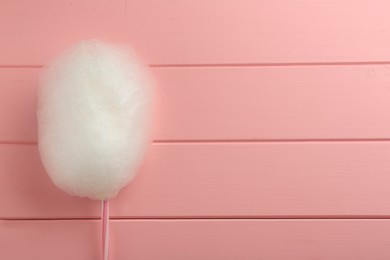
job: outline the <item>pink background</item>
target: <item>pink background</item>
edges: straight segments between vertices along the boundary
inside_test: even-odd
[[[150,65],[158,83],[159,106],[154,141],[138,177],[112,201],[111,260],[255,260],[262,259],[279,260],[347,260],[390,260],[390,0],[94,0],[60,1],[38,0],[1,0],[0,5],[0,259],[86,260],[100,258],[100,202],[67,196],[54,186],[44,172],[36,148],[36,93],[41,67],[70,44],[92,38],[132,44]]]

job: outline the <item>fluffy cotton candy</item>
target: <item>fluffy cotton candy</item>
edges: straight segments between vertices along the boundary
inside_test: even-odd
[[[46,171],[57,186],[70,194],[95,199],[106,199],[114,197],[135,175],[142,159],[148,142],[151,108],[153,82],[149,76],[147,69],[138,59],[131,47],[116,46],[96,41],[88,41],[77,45],[46,67],[42,75],[39,94],[38,115],[39,150]]]

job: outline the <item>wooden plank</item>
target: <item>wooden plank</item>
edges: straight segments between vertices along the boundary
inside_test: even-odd
[[[386,217],[390,215],[389,201],[390,197],[390,142],[362,142],[360,143],[272,143],[248,144],[244,143],[194,144],[154,144],[151,149],[144,165],[134,182],[122,191],[118,197],[112,200],[111,208],[113,217],[178,217],[182,218],[203,217],[341,217]],[[53,185],[42,168],[35,145],[0,145],[0,218],[73,218],[98,217],[100,213],[100,202],[68,196]]]
[[[318,0],[314,1],[300,0],[245,0],[209,0],[205,1],[191,0],[178,1],[162,0],[131,0],[99,1],[81,0],[76,2],[39,0],[28,3],[18,0],[9,0],[0,2],[0,65],[20,65],[43,64],[69,44],[82,39],[94,38],[131,43],[139,50],[147,62],[154,64],[195,64],[300,63],[390,61],[390,33],[388,26],[390,19],[388,12],[390,5],[388,0],[362,0],[352,1]]]
[[[148,1],[127,1],[127,32],[130,40],[141,52],[146,59],[152,63],[170,64],[171,63],[198,64],[217,63],[294,63],[384,61],[390,61],[390,33],[388,26],[390,19],[387,11],[390,3],[385,0],[334,1],[324,0],[309,1],[303,0],[279,0],[273,1],[255,0],[243,1],[239,0],[175,1],[146,0]]]
[[[118,220],[111,222],[111,258],[119,260],[132,259],[143,260],[156,259],[165,260],[178,259],[195,260],[202,259],[206,260],[267,259],[281,259],[300,260],[304,259],[363,260],[369,259],[384,260],[390,258],[390,220],[185,220]],[[99,259],[101,250],[100,245],[99,222],[91,220],[85,221],[49,221],[0,221],[0,243],[2,247],[0,254],[1,259],[23,260],[28,259],[51,259],[64,260],[70,258],[76,260]]]
[[[45,64],[62,50],[70,45],[82,40],[93,38],[97,38],[108,41],[121,42],[125,41],[125,0],[116,0],[112,1],[100,0],[57,1],[37,0],[33,1],[13,0],[0,1],[0,65],[30,65]]]
[[[153,71],[159,83],[158,89],[159,102],[153,138],[158,141],[177,140],[264,140],[275,139],[280,140],[295,139],[381,139],[390,138],[390,66],[380,65],[366,66],[286,67],[277,68],[271,67],[261,68],[257,67],[245,68],[154,68]],[[36,93],[39,69],[0,69],[0,142],[36,142]]]

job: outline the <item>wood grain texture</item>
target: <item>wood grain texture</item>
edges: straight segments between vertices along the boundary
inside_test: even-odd
[[[138,177],[111,202],[111,253],[111,260],[256,260],[260,259],[281,260],[390,260],[390,31],[389,0],[188,0],[81,0],[47,1],[1,0],[0,8],[0,259],[80,260],[101,259],[99,202],[68,196],[53,185],[41,165],[36,145],[36,94],[40,67],[73,43],[90,38],[132,44],[151,67],[157,79],[159,103],[153,144]]]
[[[387,11],[390,4],[387,0],[361,0],[353,1],[321,0],[310,1],[304,0],[245,0],[206,0],[164,1],[154,0],[138,1],[127,1],[126,29],[128,40],[136,46],[150,63],[167,64],[218,64],[237,63],[241,64],[252,63],[300,63],[390,61],[390,33],[388,26],[390,19]]]
[[[226,218],[245,217],[249,218],[270,217],[390,217],[390,142],[363,142],[361,143],[317,143],[209,144],[157,144],[153,145],[139,174],[132,184],[123,190],[118,197],[112,200],[111,211],[113,217],[159,218],[163,217],[185,218],[198,217]],[[32,145],[0,145],[0,218],[87,218],[100,216],[100,202],[71,197],[54,187],[45,173],[40,162],[36,147]]]
[[[138,260],[149,260],[153,259],[166,260],[178,259],[195,260],[213,260],[217,259],[232,260],[242,259],[251,260],[265,259],[282,260],[310,260],[314,259],[333,260],[343,260],[347,259],[362,260],[372,259],[379,260],[387,260],[390,256],[390,220],[384,220],[221,220],[179,220],[174,221],[148,220],[122,220],[111,222],[111,258],[117,260],[133,259]],[[2,247],[0,254],[0,259],[49,259],[64,260],[70,257],[75,260],[99,259],[100,246],[99,235],[99,221],[0,221],[0,243]]]
[[[271,63],[376,62],[390,62],[390,33],[388,26],[390,19],[388,14],[389,2],[385,0],[362,0],[352,1],[318,0],[314,1],[298,0],[275,0],[271,1],[243,0],[187,0],[181,1],[159,0],[122,0],[108,1],[104,0],[56,1],[39,0],[31,2],[19,0],[8,0],[0,2],[0,65],[30,65],[45,64],[54,55],[71,43],[84,39],[93,38],[131,43],[137,48],[148,63],[157,64],[226,64]]]
[[[6,0],[0,2],[0,41],[0,65],[30,65],[45,64],[65,48],[79,41],[87,39],[96,38],[108,41],[124,41],[125,23],[125,8],[126,4],[124,0],[116,0],[112,1],[100,0],[93,1],[89,0],[71,1],[73,0],[57,1],[37,0],[33,1],[15,0]]]
[[[390,139],[390,66],[383,65],[359,66],[290,67],[210,68],[154,68],[153,71],[159,84],[157,90],[159,98],[156,121],[157,127],[153,136],[156,141],[185,140],[257,140],[336,139]],[[0,69],[0,142],[36,142],[36,106],[39,69]]]

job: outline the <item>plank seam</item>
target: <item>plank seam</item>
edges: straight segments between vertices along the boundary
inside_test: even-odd
[[[212,140],[214,139],[206,140],[202,139],[196,140],[185,140],[187,139],[179,140],[156,140],[151,143],[155,144],[184,144],[182,145],[189,144],[251,144],[274,143],[371,143],[386,142],[390,142],[390,138],[342,138],[338,139],[330,138],[328,139],[253,139],[224,139]],[[7,141],[0,141],[0,145],[37,145],[37,142]]]
[[[223,217],[219,216],[213,217],[110,217],[110,220],[163,220],[161,221],[168,220],[166,221],[173,220],[376,220],[390,220],[390,216],[361,216],[357,215],[355,216],[275,216],[253,217]],[[100,217],[87,217],[85,218],[0,218],[0,221],[56,221],[67,220],[71,221],[86,220],[100,220]]]
[[[281,62],[269,63],[216,63],[194,64],[150,64],[149,67],[156,68],[197,68],[202,67],[206,68],[213,67],[266,67],[296,67],[329,66],[353,66],[376,65],[390,65],[390,61],[357,61],[355,62],[308,62],[286,63]],[[0,65],[0,69],[16,69],[37,68],[41,68],[45,65],[35,64],[30,65],[26,64],[15,65],[11,65],[3,64],[5,65]]]

